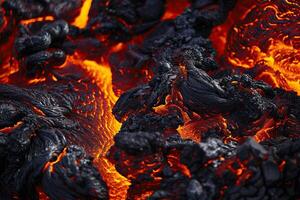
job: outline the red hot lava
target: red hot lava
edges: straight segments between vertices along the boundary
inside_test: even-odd
[[[300,94],[300,74],[299,41],[299,18],[300,20],[299,12],[300,6],[298,0],[284,1],[279,0],[271,1],[240,1],[230,15],[225,24],[215,28],[211,37],[217,48],[219,54],[224,56],[230,66],[248,69],[253,69],[256,79],[265,81],[275,87],[279,87],[288,90],[292,90]],[[222,34],[221,38],[218,34]]]

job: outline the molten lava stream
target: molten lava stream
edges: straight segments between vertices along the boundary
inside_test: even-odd
[[[99,89],[99,93],[100,99],[96,99],[97,103],[100,108],[100,113],[97,117],[97,130],[99,134],[101,134],[104,141],[99,141],[99,146],[95,148],[95,152],[93,156],[96,157],[95,162],[104,180],[108,186],[109,190],[109,195],[110,199],[122,200],[126,198],[128,188],[130,184],[128,180],[117,172],[114,165],[106,159],[106,154],[109,149],[114,143],[113,137],[120,129],[121,125],[114,117],[112,113],[112,109],[114,105],[117,100],[117,97],[113,91],[112,82],[112,73],[110,67],[107,65],[101,65],[94,61],[77,59],[73,57],[69,57],[68,61],[75,64],[79,64],[88,74],[88,75],[95,85],[96,84]],[[74,21],[72,25],[76,26],[79,28],[84,28],[87,24],[89,11],[91,7],[92,0],[85,0],[83,4],[79,15]]]
[[[98,92],[100,98],[96,99],[96,103],[100,110],[100,114],[98,115],[96,120],[97,132],[101,135],[103,140],[99,142],[99,146],[95,147],[94,155],[92,155],[96,158],[94,161],[100,172],[104,180],[107,184],[109,189],[109,195],[110,199],[114,199],[121,200],[126,199],[126,195],[130,184],[126,178],[119,174],[112,163],[107,160],[106,156],[107,152],[114,142],[113,138],[115,134],[120,130],[121,125],[114,117],[112,113],[112,109],[114,105],[118,98],[113,91],[112,82],[112,75],[110,67],[107,65],[101,65],[94,61],[86,60],[82,61],[78,58],[72,57],[68,57],[67,63],[78,65],[87,72],[88,77],[91,79],[94,84],[96,84],[99,90]]]
[[[92,0],[84,0],[81,10],[79,15],[72,24],[73,25],[78,27],[79,28],[84,28],[87,24],[88,20],[88,16],[90,8],[91,8]]]
[[[102,142],[106,145],[99,147],[98,153],[96,161],[98,165],[103,178],[108,185],[109,189],[109,193],[110,199],[125,199],[129,183],[126,178],[120,175],[116,170],[113,164],[108,161],[105,156],[110,147],[114,144],[113,139],[114,135],[119,131],[121,124],[113,117],[112,110],[113,106],[117,100],[117,98],[113,91],[112,84],[112,74],[109,66],[102,66],[95,62],[86,60],[84,61],[82,66],[88,72],[99,88],[99,92],[101,92],[103,99],[99,99],[98,102],[102,107],[101,111],[101,115],[98,116],[98,122],[99,120],[98,128],[99,134],[105,135],[107,140]]]

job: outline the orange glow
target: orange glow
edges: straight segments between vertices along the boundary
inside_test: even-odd
[[[50,200],[50,199],[44,192],[42,188],[37,187],[36,189],[38,194],[38,199],[41,200]]]
[[[246,163],[241,162],[240,160],[232,159],[227,159],[218,167],[217,171],[217,175],[219,176],[223,176],[222,175],[225,171],[229,170],[233,173],[237,175],[236,184],[237,185],[241,185],[241,184],[252,176],[252,173],[248,168],[246,164],[249,161],[243,161]]]
[[[213,28],[210,36],[210,40],[212,41],[213,46],[216,50],[218,54],[217,56],[219,57],[224,54],[225,49],[229,30],[233,25],[237,23],[237,20],[241,20],[245,18],[245,17],[249,12],[253,7],[254,9],[253,2],[255,0],[241,0],[243,1],[238,1],[236,6],[235,7],[232,12],[230,12],[225,23],[222,24]]]
[[[89,12],[92,2],[92,0],[85,0],[82,7],[79,15],[72,24],[72,25],[77,26],[77,27],[82,29],[82,28],[86,27],[88,20],[88,16]]]
[[[258,131],[257,132],[253,138],[258,142],[260,142],[267,139],[271,138],[270,134],[269,133],[270,131],[274,129],[274,121],[273,119],[269,119],[269,120],[265,122],[263,128],[262,128]]]
[[[177,1],[168,0],[167,3],[166,10],[163,17],[162,16],[162,20],[168,20],[176,18],[179,15],[187,8],[190,4],[188,0],[175,0]]]
[[[119,131],[121,125],[114,117],[111,111],[114,105],[118,98],[113,91],[112,84],[112,75],[110,67],[107,65],[100,64],[94,61],[86,60],[83,61],[79,58],[71,57],[67,57],[67,63],[78,64],[81,68],[85,70],[88,76],[92,81],[93,83],[97,85],[100,98],[96,99],[96,103],[99,108],[100,112],[96,117],[97,125],[97,132],[103,136],[102,141],[99,141],[99,146],[95,148],[94,154],[93,156],[97,158],[94,161],[108,186],[110,199],[125,200],[126,196],[130,183],[127,179],[118,173],[114,166],[106,157],[107,152],[114,143],[113,138],[115,134]]]
[[[141,193],[141,197],[137,198],[137,200],[145,200],[149,199],[149,198],[153,193],[153,191],[148,191],[144,192],[142,195]]]
[[[179,127],[177,130],[180,134],[182,138],[187,139],[191,139],[196,142],[200,142],[201,138],[201,134],[211,129],[218,127],[225,131],[229,131],[227,129],[227,121],[221,116],[213,116],[206,119],[202,119],[190,121],[185,123],[184,125]]]
[[[252,172],[247,170],[245,167],[244,170],[243,168],[238,176],[238,178],[236,182],[237,185],[242,185],[240,184],[244,182],[252,176]]]
[[[0,82],[3,83],[9,83],[10,81],[10,75],[11,75],[19,71],[19,68],[18,63],[14,62],[13,64],[8,63],[3,66],[1,66],[0,72],[3,72],[1,73],[0,74]]]
[[[57,81],[59,80],[55,77],[57,76],[52,75],[51,77],[53,81]]]
[[[40,83],[46,81],[46,78],[44,77],[40,78],[36,78],[28,81],[29,86],[31,84],[35,84]]]
[[[44,167],[43,171],[49,170],[50,173],[51,171],[51,174],[54,170],[54,165],[61,161],[62,159],[66,154],[66,148],[64,148],[64,150],[60,153],[55,161],[51,162],[47,162],[45,166]]]
[[[109,189],[109,193],[110,199],[116,199],[120,200],[122,199],[126,199],[127,190],[130,184],[128,180],[117,172],[113,164],[108,161],[105,157],[106,153],[113,144],[113,137],[120,129],[121,125],[114,117],[111,112],[114,104],[117,100],[117,96],[114,94],[112,86],[112,74],[109,66],[101,65],[93,61],[85,60],[82,66],[90,75],[98,86],[101,93],[103,93],[103,99],[98,100],[102,105],[102,112],[100,116],[98,116],[100,124],[98,125],[99,133],[100,133],[106,136],[106,141],[101,142],[105,145],[99,146],[97,164],[98,162],[99,169],[105,182],[108,184]]]
[[[122,43],[109,43],[110,34],[93,36],[106,45],[114,45],[105,47],[105,54],[94,59],[98,61],[82,59],[85,50],[75,52],[72,56],[68,56],[64,64],[53,69],[53,74],[44,73],[42,77],[15,81],[25,71],[13,57],[17,56],[5,49],[12,49],[18,29],[0,49],[3,53],[0,57],[0,83],[20,85],[20,83],[33,88],[37,84],[49,81],[51,89],[53,81],[63,80],[64,70],[69,73],[68,68],[79,70],[74,73],[75,77],[82,77],[81,81],[73,78],[69,85],[76,91],[82,92],[76,84],[73,88],[73,80],[83,84],[89,95],[82,95],[82,102],[79,106],[89,106],[91,111],[81,110],[73,112],[85,113],[81,117],[93,121],[88,125],[99,137],[86,153],[94,158],[93,163],[99,171],[109,190],[109,199],[117,200],[136,199],[140,200],[147,199],[161,184],[163,167],[169,165],[173,171],[181,172],[185,177],[193,178],[188,166],[180,162],[180,153],[175,150],[170,152],[162,151],[154,155],[136,157],[128,155],[121,164],[117,163],[118,169],[124,169],[120,174],[117,170],[113,159],[107,159],[109,150],[114,144],[114,137],[120,129],[121,125],[112,114],[112,110],[120,94],[127,91],[116,84],[128,86],[140,84],[132,77],[119,82],[118,76],[124,78],[126,73],[143,77],[147,80],[151,80],[153,76],[151,69],[152,62],[146,62],[148,68],[134,71],[135,70],[112,68],[120,74],[113,74],[107,60],[111,53],[121,54],[120,59],[130,45],[142,44],[147,34],[134,37],[131,41]],[[278,0],[240,0],[235,9],[229,16],[225,23],[214,28],[210,37],[219,56],[224,56],[224,67],[233,67],[245,70],[258,68],[255,79],[263,80],[274,87],[278,87],[290,91],[296,91],[300,96],[300,32],[298,27],[295,35],[289,35],[288,31],[294,29],[295,24],[299,26],[299,21],[294,24],[293,19],[299,17],[300,13],[292,7],[300,8],[299,0],[280,0],[284,5],[282,9],[277,6]],[[234,138],[229,131],[239,129],[238,125],[231,123],[234,118],[227,117],[227,113],[222,116],[221,114],[205,115],[194,113],[187,108],[178,89],[177,81],[173,81],[172,90],[165,100],[165,104],[152,108],[157,114],[164,115],[174,111],[181,113],[184,124],[178,127],[177,131],[167,129],[164,136],[178,132],[183,139],[190,139],[197,143],[201,142],[202,134],[212,129],[222,130],[224,142],[235,140],[239,142],[243,141],[243,136],[238,136]],[[251,135],[258,143],[274,136],[278,123],[284,123],[276,121],[267,114],[251,124],[251,130],[246,130],[246,136]],[[217,161],[222,161],[218,169],[221,173],[228,169],[237,175],[236,184],[238,185],[249,178],[252,174],[245,163],[238,163],[236,169],[233,163],[237,160],[230,160],[226,157],[219,157]],[[166,10],[161,20],[168,20],[173,19],[183,13],[190,4],[188,0],[166,0]],[[89,22],[89,13],[93,0],[82,0],[82,6],[79,14],[71,24],[83,30]],[[65,147],[60,154],[55,156],[56,160],[47,162],[43,167],[43,172],[52,173],[67,153],[67,149]],[[132,192],[130,186],[132,180],[137,180],[138,176],[146,173],[153,178],[151,182],[144,185]],[[26,25],[36,22],[56,20],[51,15],[20,21],[21,24]],[[9,133],[23,125],[21,121],[10,127],[1,128],[0,132]],[[184,65],[179,64],[180,75],[187,79],[187,70]],[[46,200],[50,199],[41,189],[37,188],[39,199]],[[44,112],[35,106],[31,106],[32,112],[41,116],[45,116]],[[137,198],[130,198],[133,192],[139,193]],[[206,161],[206,166],[213,164],[216,160]],[[282,161],[280,165],[280,171],[284,168],[286,162]],[[73,34],[69,34],[67,42],[71,41]],[[90,144],[83,143],[79,145],[85,148]],[[113,75],[117,77],[114,85],[112,79]],[[8,23],[4,17],[4,28]],[[238,81],[233,81],[232,85],[238,85]],[[49,49],[56,48],[56,42]],[[63,74],[54,73],[56,69]],[[252,14],[257,10],[258,16]],[[80,124],[85,128],[85,123]],[[106,5],[111,1],[107,0]]]
[[[114,53],[121,51],[125,46],[124,43],[118,43],[118,44],[114,46],[111,48],[111,52]]]
[[[177,170],[180,171],[186,176],[190,178],[191,176],[191,174],[187,166],[181,163],[179,159],[179,157],[176,153],[176,152],[173,153],[167,156],[168,158],[168,162],[170,166],[173,170]]]
[[[286,164],[286,161],[284,159],[279,166],[279,170],[282,172],[283,171]]]
[[[251,2],[256,4],[248,7],[248,11],[244,9],[243,15],[240,15],[239,21],[227,23],[232,25],[235,24],[232,28],[227,37],[226,50],[224,46],[218,49],[224,52],[228,63],[234,66],[249,69],[255,67],[259,68],[255,79],[263,80],[274,87],[279,87],[289,91],[296,91],[300,96],[300,41],[299,20],[300,14],[299,10],[300,4],[297,0],[287,0],[281,1],[277,0],[265,2],[257,2],[248,0],[245,2]],[[228,28],[223,25],[216,28],[226,33]],[[217,35],[212,35],[211,37],[215,43]],[[221,41],[225,39],[226,35],[221,37]],[[242,7],[239,3],[237,7]]]
[[[0,66],[1,64],[0,71],[0,83],[4,83],[5,84],[10,83],[10,76],[15,73],[19,71],[19,63],[13,58],[13,54],[12,51],[9,50],[14,48],[13,47],[15,38],[15,33],[12,33],[7,39],[6,43],[2,44],[0,47],[0,53],[1,51],[0,58]]]
[[[42,17],[35,18],[24,20],[23,19],[20,23],[24,25],[27,25],[35,22],[48,21],[53,21],[54,19],[54,17],[52,16],[44,16]]]
[[[45,113],[41,110],[38,108],[34,106],[33,107],[34,112],[42,116],[45,116]]]
[[[187,78],[187,70],[185,65],[181,64],[179,64],[179,70],[183,77]]]
[[[0,129],[0,132],[4,133],[8,133],[14,130],[19,127],[24,123],[20,121],[18,122],[12,126],[11,127],[7,127]]]

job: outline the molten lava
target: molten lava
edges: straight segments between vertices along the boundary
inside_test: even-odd
[[[111,199],[125,199],[129,183],[126,179],[118,173],[112,163],[109,162],[105,156],[110,147],[113,145],[113,138],[120,128],[121,124],[116,120],[111,112],[114,104],[117,100],[112,88],[112,76],[110,68],[108,66],[100,65],[93,61],[84,60],[82,64],[82,68],[86,70],[93,82],[99,87],[100,99],[96,99],[96,103],[100,105],[100,109],[102,112],[97,116],[99,124],[97,126],[98,133],[104,136],[104,140],[99,142],[99,147],[94,147],[98,149],[96,149],[96,162],[98,163],[99,169],[104,179],[108,185]]]
[[[61,161],[64,156],[66,153],[66,149],[65,149],[58,155],[56,160],[51,162],[47,162],[43,169],[44,171],[50,169],[48,170],[52,173],[54,170],[55,164],[56,164],[60,161]]]
[[[36,22],[49,21],[53,21],[54,19],[54,17],[52,16],[46,16],[42,17],[34,18],[26,20],[22,20],[20,23],[24,25],[26,25]]]
[[[86,27],[88,20],[88,16],[90,8],[91,8],[92,0],[84,0],[83,5],[81,9],[80,14],[75,20],[73,23],[73,25],[79,27],[77,28],[82,28]]]
[[[126,199],[126,194],[130,184],[127,179],[118,173],[115,168],[113,164],[106,159],[106,154],[109,149],[113,144],[113,138],[115,133],[117,133],[120,128],[121,124],[116,120],[111,112],[114,104],[117,100],[117,97],[113,91],[112,82],[112,74],[109,66],[99,64],[94,61],[84,60],[79,59],[69,58],[70,63],[78,64],[86,71],[88,75],[92,80],[99,88],[100,99],[96,99],[96,103],[100,105],[100,110],[103,111],[96,116],[98,123],[97,127],[98,133],[104,136],[104,140],[99,142],[99,147],[95,147],[95,155],[94,155],[97,159],[95,160],[103,177],[109,188],[109,195],[111,199],[117,199],[119,200]],[[73,24],[79,28],[84,28],[88,22],[88,18],[89,10],[92,4],[92,0],[85,0],[83,5],[81,9],[80,15],[76,18]],[[123,45],[120,42],[117,46],[113,47],[112,52],[117,51],[121,49]]]
[[[221,37],[223,41],[220,46],[218,53],[224,51],[225,57],[229,64],[234,66],[253,70],[256,78],[267,82],[275,87],[280,87],[286,90],[292,90],[300,94],[300,50],[299,23],[300,17],[299,13],[300,5],[297,0],[277,0],[273,1],[258,1],[253,5],[254,1],[249,1],[241,2],[236,6],[235,10],[242,11],[243,15],[234,18],[234,25],[229,32],[229,34]],[[226,35],[229,26],[232,25],[232,15],[225,24],[215,28]],[[215,43],[219,39],[216,37],[217,31],[211,37]],[[244,5],[250,5],[251,2],[252,6],[246,10]],[[227,36],[226,49],[224,47],[224,41]],[[233,11],[233,13],[242,13],[238,12]]]

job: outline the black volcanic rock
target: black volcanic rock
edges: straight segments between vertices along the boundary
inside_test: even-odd
[[[145,154],[149,154],[153,153],[163,146],[163,142],[161,134],[158,132],[122,132],[118,133],[114,139],[115,139],[116,146],[121,149],[122,149],[129,154],[136,155]]]

